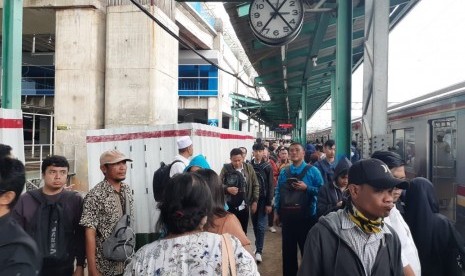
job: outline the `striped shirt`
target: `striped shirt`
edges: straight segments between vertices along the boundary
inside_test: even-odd
[[[382,229],[379,233],[371,234],[367,234],[362,231],[355,223],[351,221],[346,211],[342,212],[338,212],[341,220],[341,228],[342,226],[341,235],[342,239],[348,243],[348,244],[357,255],[361,261],[363,265],[366,275],[370,276],[374,264],[382,241],[384,243],[384,234],[391,234],[390,230],[384,225]]]

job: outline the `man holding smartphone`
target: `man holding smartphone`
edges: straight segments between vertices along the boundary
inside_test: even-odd
[[[302,256],[307,234],[309,230],[317,221],[316,210],[317,197],[319,188],[322,186],[323,182],[322,176],[318,169],[304,162],[305,151],[302,145],[298,143],[292,143],[289,148],[289,154],[292,165],[281,170],[278,179],[278,184],[275,191],[275,220],[277,224],[279,219],[282,224],[282,240],[283,276],[295,276],[298,269],[297,246],[298,244]]]

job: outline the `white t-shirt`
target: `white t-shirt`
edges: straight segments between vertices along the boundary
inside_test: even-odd
[[[124,276],[166,275],[186,276],[197,275],[221,275],[222,269],[222,236],[217,234],[206,232],[199,232],[199,233],[168,239],[162,239],[146,245],[139,249],[126,268]],[[251,276],[260,275],[257,268],[254,258],[243,248],[239,240],[231,235],[231,242],[236,263],[237,275],[246,276]]]
[[[172,165],[170,172],[170,177],[172,177],[176,174],[179,173],[183,173],[185,168],[189,165],[190,161],[190,160],[181,155],[176,155],[174,161],[177,160],[183,161],[181,162],[177,162]]]
[[[409,227],[403,218],[398,209],[394,205],[394,208],[390,211],[390,215],[388,217],[384,218],[384,222],[393,228],[396,232],[399,237],[401,244],[401,255],[403,267],[410,265],[416,276],[421,276],[421,267],[420,263],[417,249],[414,243],[412,235],[410,231]]]

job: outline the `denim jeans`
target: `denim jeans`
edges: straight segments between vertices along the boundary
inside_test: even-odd
[[[267,216],[265,208],[265,198],[260,198],[258,201],[257,205],[257,209],[256,213],[252,215],[253,230],[254,230],[255,240],[256,252],[259,253],[263,253],[264,238],[267,222]]]

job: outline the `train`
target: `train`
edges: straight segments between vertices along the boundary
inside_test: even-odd
[[[397,152],[404,158],[407,178],[422,177],[428,178],[434,185],[440,208],[440,212],[456,223],[457,227],[463,236],[465,236],[465,81],[388,108],[387,137],[389,137],[389,149]],[[352,139],[360,146],[363,142],[362,120],[359,118],[352,120]],[[331,137],[331,129],[327,128],[314,133],[310,133],[307,138],[312,141],[324,142]]]

